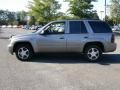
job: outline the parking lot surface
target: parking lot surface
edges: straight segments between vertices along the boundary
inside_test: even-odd
[[[8,38],[12,35],[24,34],[33,32],[34,31],[19,29],[15,29],[5,28],[0,31],[0,90],[120,90],[120,38],[118,34],[116,37],[116,41],[118,46],[116,51],[111,53],[105,54],[103,56],[101,60],[101,61],[94,63],[87,62],[83,57],[82,55],[76,54],[42,54],[36,55],[33,59],[33,60],[27,62],[23,62],[16,59],[15,55],[10,55],[7,49],[7,46],[9,42]]]

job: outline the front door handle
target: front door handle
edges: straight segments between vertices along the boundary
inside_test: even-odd
[[[60,37],[59,39],[64,39],[64,37]]]
[[[88,38],[86,35],[84,38]]]

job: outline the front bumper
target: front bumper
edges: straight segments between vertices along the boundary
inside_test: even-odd
[[[11,52],[9,53],[13,55],[13,46],[12,45],[8,45],[8,51]]]

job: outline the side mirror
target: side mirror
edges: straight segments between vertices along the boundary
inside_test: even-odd
[[[45,35],[49,34],[48,28],[49,30],[50,26],[48,26],[44,28],[40,33],[41,35]]]
[[[47,35],[49,33],[47,31],[43,30],[42,30],[40,34],[43,35]]]
[[[43,30],[39,33],[42,35],[44,35],[45,31]]]

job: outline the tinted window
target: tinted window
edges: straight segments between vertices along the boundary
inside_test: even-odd
[[[70,21],[70,33],[74,33],[72,34],[76,33],[80,33],[80,22],[78,21]]]
[[[85,26],[83,22],[81,21],[70,21],[70,33],[74,34],[87,33],[87,31]]]
[[[84,23],[82,21],[81,23],[81,33],[87,33],[87,30]]]
[[[91,27],[92,28],[94,33],[111,33],[112,32],[110,27],[104,22],[100,21],[99,22],[97,21],[89,21],[89,23]]]

